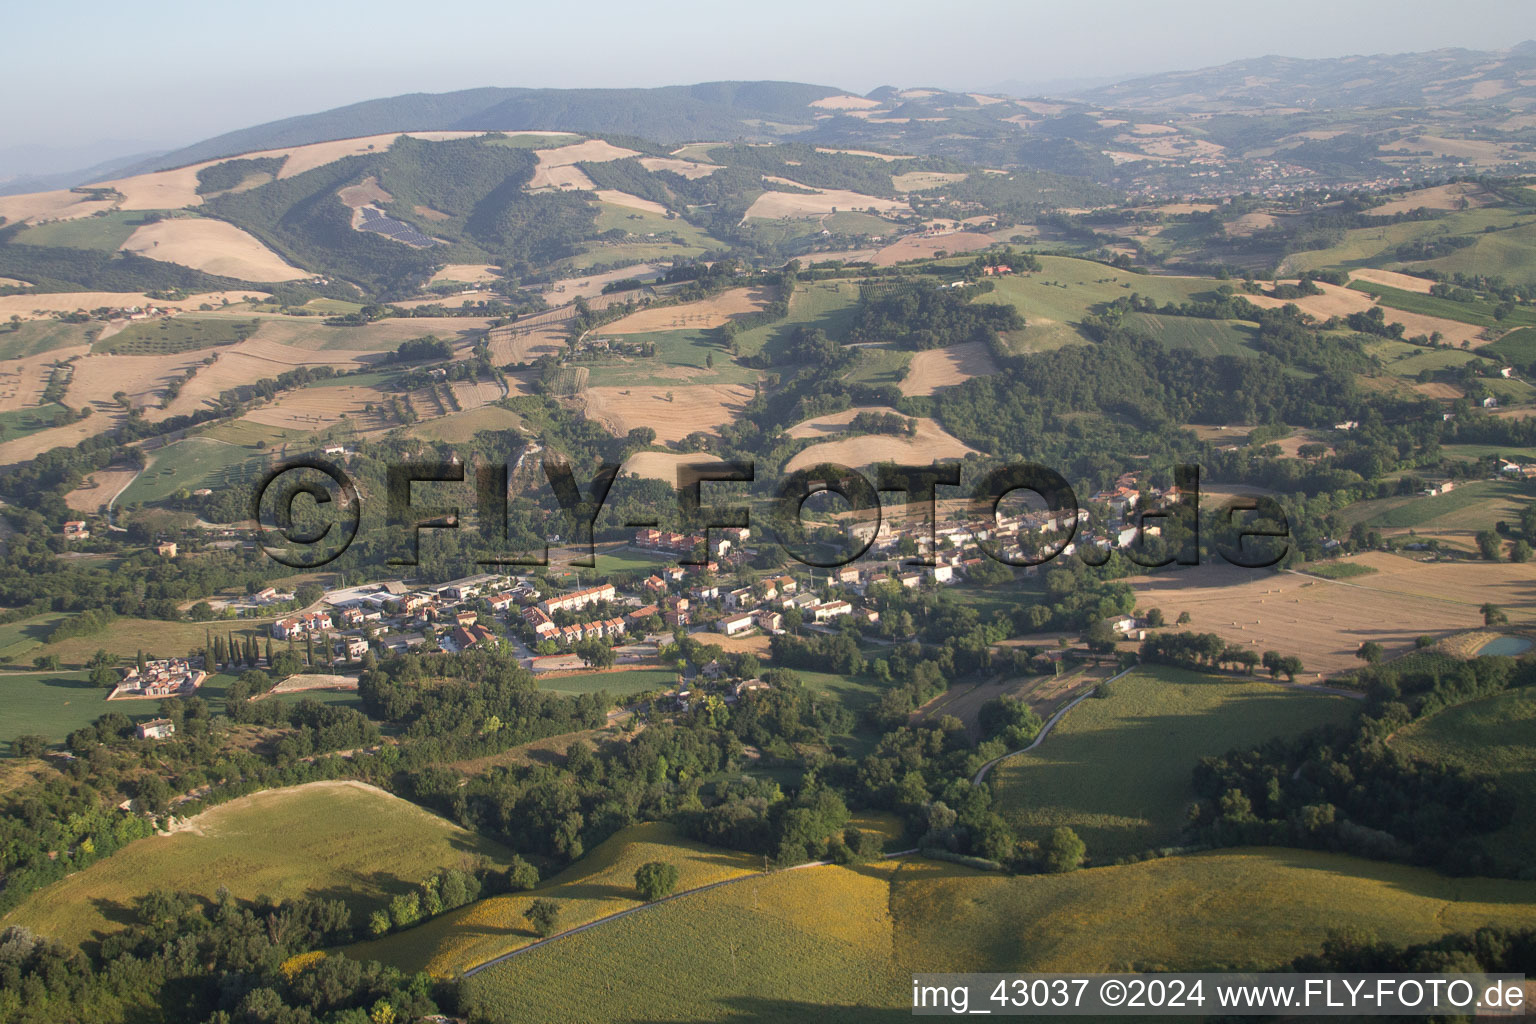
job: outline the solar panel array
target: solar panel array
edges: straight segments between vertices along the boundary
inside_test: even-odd
[[[361,208],[362,221],[358,226],[360,230],[375,232],[402,243],[418,247],[429,247],[437,244],[435,240],[425,235],[414,227],[388,216],[376,208],[366,206]]]

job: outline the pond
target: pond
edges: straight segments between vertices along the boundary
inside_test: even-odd
[[[1525,637],[1506,635],[1491,640],[1476,651],[1476,656],[1516,656],[1524,653],[1533,647],[1533,642]]]

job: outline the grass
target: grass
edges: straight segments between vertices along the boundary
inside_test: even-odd
[[[1420,941],[1487,923],[1529,925],[1536,921],[1536,887],[1527,882],[1448,879],[1420,869],[1309,851],[1259,849],[1205,854],[1057,875],[1007,877],[919,859],[853,868],[823,867],[781,872],[668,902],[559,940],[467,979],[463,989],[475,1019],[502,1022],[554,1019],[627,1020],[788,1020],[891,1021],[910,1018],[910,976],[917,971],[1114,971],[1166,969],[1274,968],[1318,947],[1332,929],[1354,925],[1398,942]]]
[[[68,324],[58,320],[45,319],[39,320],[23,321],[12,330],[8,324],[5,330],[0,330],[0,360],[19,359],[62,348],[89,345],[102,328],[101,323],[85,324]]]
[[[255,321],[222,317],[207,317],[180,316],[132,323],[116,334],[95,344],[93,351],[123,355],[160,355],[181,353],[234,344],[255,333]]]
[[[630,343],[649,343],[655,345],[655,356],[641,361],[633,358],[606,362],[576,364],[590,368],[589,386],[677,386],[685,384],[748,384],[757,378],[757,372],[741,365],[716,340],[716,332],[706,329],[684,329],[622,336],[622,341]]]
[[[1459,273],[1471,275],[1495,275],[1503,277],[1512,284],[1536,284],[1536,224],[1527,223],[1519,227],[1478,236],[1474,243],[1451,254],[1417,266],[1436,269],[1448,274]]]
[[[524,421],[515,413],[496,405],[488,405],[480,408],[458,413],[413,425],[405,431],[408,436],[447,443],[462,443],[470,441],[479,431],[491,431],[499,433],[519,433]]]
[[[1480,349],[1482,353],[1501,358],[1509,362],[1524,365],[1536,363],[1536,328],[1521,328],[1505,335],[1495,342]]]
[[[1058,323],[1075,324],[1096,307],[1137,292],[1160,303],[1182,303],[1198,296],[1213,297],[1219,283],[1212,279],[1140,275],[1084,260],[1067,257],[1041,256],[1042,271],[996,279],[996,289],[975,301],[1013,305],[1027,321],[1044,317]]]
[[[1327,248],[1291,254],[1283,265],[1286,273],[1343,266],[1357,267],[1381,264],[1384,253],[1404,243],[1437,237],[1479,233],[1489,227],[1495,228],[1496,234],[1479,237],[1479,242],[1448,257],[1415,266],[1450,268],[1441,266],[1447,260],[1452,260],[1481,244],[1484,239],[1498,238],[1510,233],[1504,230],[1516,223],[1516,213],[1510,210],[1490,207],[1452,213],[1434,219],[1346,230],[1340,242]],[[1500,271],[1485,270],[1480,273],[1496,273]]]
[[[1516,816],[1509,826],[1487,838],[1489,847],[1497,853],[1516,861],[1536,847],[1536,688],[1524,687],[1446,709],[1399,732],[1392,745],[1402,752],[1432,762],[1448,763],[1497,777],[1513,798]]]
[[[850,382],[873,386],[898,385],[904,376],[904,371],[910,363],[914,352],[883,348],[864,348],[858,350],[859,357],[853,368],[844,379]]]
[[[1353,562],[1315,562],[1304,565],[1304,571],[1310,574],[1333,580],[1346,579],[1375,574],[1379,571],[1376,567]]]
[[[1448,494],[1384,499],[1360,503],[1347,511],[1348,518],[1365,522],[1369,526],[1397,528],[1470,529],[1474,530],[1491,529],[1497,520],[1517,517],[1521,496],[1528,497],[1529,488],[1516,481],[1478,481],[1460,484]]]
[[[53,612],[0,626],[0,664],[28,664],[33,652],[42,645],[50,632],[61,622],[70,617],[67,613]]]
[[[648,823],[626,827],[597,846],[584,858],[530,892],[493,896],[439,917],[416,928],[350,947],[349,954],[361,959],[378,959],[410,971],[425,969],[440,977],[451,976],[537,939],[522,913],[535,898],[549,898],[560,906],[559,927],[564,930],[640,904],[634,888],[634,871],[642,864],[660,859],[679,867],[679,891],[761,871],[761,859],[750,854],[719,849],[685,839],[668,823]],[[563,1019],[546,1013],[543,1019]]]
[[[625,543],[616,545],[605,550],[598,549],[595,578],[603,579],[615,573],[643,571],[649,573],[655,573],[663,567],[677,565],[677,556],[656,554],[638,550]]]
[[[718,248],[720,244],[706,233],[682,218],[670,218],[656,213],[602,202],[598,202],[599,210],[595,220],[596,229],[600,232],[618,229],[636,236],[654,236],[658,239],[670,239],[674,236],[682,240],[680,244],[701,249]]]
[[[253,464],[264,464],[268,456],[240,445],[224,443],[204,437],[194,437],[177,441],[154,453],[154,461],[124,491],[119,501],[120,505],[147,504],[163,500],[182,491],[223,484],[242,478]]]
[[[1317,725],[1345,720],[1354,706],[1347,699],[1293,690],[1266,682],[1221,678],[1164,667],[1147,667],[1112,683],[1109,698],[1084,701],[1063,719],[1038,749],[1000,763],[994,773],[998,810],[1030,838],[1041,839],[1054,827],[1066,825],[1079,833],[1095,863],[1178,842],[1186,806],[1195,799],[1190,776],[1199,758],[1246,747],[1270,737],[1298,733]]]
[[[1482,327],[1511,327],[1536,325],[1536,313],[1527,307],[1516,307],[1502,322],[1493,315],[1494,303],[1483,300],[1467,303],[1401,289],[1366,281],[1352,281],[1349,288],[1376,296],[1382,306],[1425,315],[1467,323]]]
[[[539,676],[539,689],[564,694],[581,694],[605,691],[611,695],[620,697],[657,689],[670,689],[676,686],[677,675],[672,669],[634,669],[618,671],[581,673],[550,678]]]
[[[59,403],[49,403],[44,405],[9,410],[0,412],[0,440],[15,440],[57,425],[56,417],[63,415],[63,423],[73,422],[74,418],[68,409]]]
[[[131,659],[141,650],[151,657],[184,657],[190,652],[203,650],[209,632],[218,635],[233,630],[239,637],[249,631],[264,635],[273,618],[252,618],[213,623],[181,622],[123,617],[115,620],[99,632],[42,645],[28,652],[28,658],[43,654],[58,654],[64,667],[83,667],[91,656],[99,649],[122,658]]]
[[[1143,313],[1130,313],[1124,319],[1129,329],[1149,336],[1169,348],[1188,349],[1201,356],[1231,355],[1249,357],[1257,355],[1252,343],[1257,331],[1254,327],[1244,322],[1173,316]]]
[[[829,231],[835,234],[885,236],[889,236],[897,227],[894,223],[883,218],[865,213],[857,213],[849,211],[841,211],[822,219],[821,224]]]
[[[508,961],[468,980],[464,990],[474,1018],[498,1021],[587,1020],[663,1021],[676,1020],[835,1020],[848,1023],[883,1018],[907,996],[910,979],[902,977],[891,956],[894,927],[887,905],[889,866],[880,865],[854,869],[827,867],[781,872],[655,906]]]
[[[799,326],[812,326],[823,330],[834,339],[843,339],[855,315],[860,287],[852,281],[822,281],[797,284],[788,304],[788,314],[786,318],[773,324],[742,331],[735,339],[739,352],[744,356],[755,355],[766,347],[776,353],[789,343],[790,336]]]
[[[147,214],[143,212],[104,211],[100,214],[27,227],[16,239],[20,244],[112,251],[119,249],[146,220]]]
[[[573,271],[580,272],[599,265],[623,265],[667,259],[690,258],[702,255],[707,250],[698,246],[681,246],[667,242],[646,242],[595,243],[588,250],[571,258],[569,265]],[[719,248],[717,243],[710,248]]]
[[[23,735],[33,734],[45,736],[52,742],[62,742],[71,731],[88,725],[110,710],[122,712],[137,720],[156,717],[158,701],[106,702],[106,690],[92,685],[84,672],[0,673],[0,697],[6,709],[0,729],[0,739],[8,743]]]
[[[423,809],[371,787],[344,783],[316,783],[264,792],[216,807],[195,819],[195,829],[137,841],[112,856],[35,893],[5,920],[69,944],[83,943],[126,926],[133,901],[155,889],[181,890],[212,898],[221,886],[244,900],[266,895],[279,899],[312,896],[344,899],[352,909],[354,921],[443,867],[465,867],[482,860],[504,866],[511,856],[503,846],[468,832]]]

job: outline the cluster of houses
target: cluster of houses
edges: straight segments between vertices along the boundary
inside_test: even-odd
[[[122,678],[106,699],[160,699],[193,695],[208,676],[202,668],[194,668],[186,659],[171,658],[146,661],[142,670],[136,664],[122,670]]]

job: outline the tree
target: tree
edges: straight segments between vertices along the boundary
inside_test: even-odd
[[[387,911],[380,909],[372,912],[369,918],[368,929],[371,936],[376,938],[384,935],[390,930],[391,924],[390,916]]]
[[[17,736],[12,745],[16,755],[25,758],[36,758],[41,757],[48,744],[47,738],[43,736],[34,734]]]
[[[648,902],[654,902],[671,894],[677,885],[679,874],[678,869],[674,864],[658,861],[652,861],[642,865],[635,871],[635,885],[642,899]]]
[[[1492,561],[1499,561],[1502,553],[1502,543],[1495,531],[1485,530],[1477,533],[1475,538],[1479,551],[1485,559]]]
[[[1053,830],[1042,851],[1042,864],[1048,873],[1065,873],[1077,869],[1083,862],[1086,852],[1086,845],[1072,829],[1062,826]]]
[[[537,868],[520,856],[514,855],[506,873],[507,888],[512,891],[525,891],[531,889],[539,883],[539,874]]]
[[[560,910],[558,904],[549,899],[541,898],[533,901],[523,914],[540,938],[547,938],[556,932]]]
[[[57,671],[60,666],[60,660],[58,654],[49,654],[36,657],[34,660],[34,667],[39,670],[44,671]]]
[[[1485,603],[1480,609],[1485,625],[1490,626],[1508,623],[1508,617],[1499,606],[1491,603]]]
[[[1182,611],[1175,622],[1179,625],[1184,625],[1191,622],[1191,614],[1187,611]]]
[[[1374,641],[1367,641],[1357,650],[1356,657],[1370,664],[1376,664],[1380,662],[1384,653],[1384,649],[1381,644]]]
[[[1515,542],[1510,553],[1510,561],[1517,563],[1525,563],[1531,560],[1533,553],[1532,545],[1527,541],[1523,539]]]
[[[1146,615],[1147,625],[1152,628],[1162,628],[1165,624],[1165,619],[1164,614],[1160,608],[1154,607],[1147,610]]]

